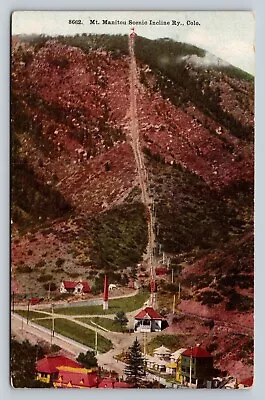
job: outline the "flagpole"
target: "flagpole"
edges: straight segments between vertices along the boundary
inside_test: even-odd
[[[189,386],[191,389],[192,377],[192,349],[191,349],[190,364],[190,371],[189,382]]]

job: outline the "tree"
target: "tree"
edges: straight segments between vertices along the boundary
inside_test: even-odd
[[[76,360],[85,368],[89,368],[88,369],[99,366],[97,360],[93,351],[87,351],[86,354],[82,353],[79,354]]]
[[[105,163],[105,168],[106,172],[110,171],[110,163],[108,162]]]
[[[37,360],[44,357],[44,349],[39,345],[32,345],[26,340],[21,343],[16,340],[12,338],[11,341],[11,361],[10,365],[11,381],[13,386],[17,388],[48,387],[49,385],[35,380],[35,364]]]
[[[136,339],[133,344],[129,349],[129,351],[126,366],[124,371],[125,373],[127,382],[128,382],[134,385],[134,387],[139,387],[141,383],[142,379],[145,375],[144,364],[144,360],[142,356],[140,344],[136,337]]]
[[[120,324],[120,327],[122,331],[123,329],[127,324],[128,322],[128,320],[124,311],[120,311],[118,312],[117,312],[114,319],[115,323]]]

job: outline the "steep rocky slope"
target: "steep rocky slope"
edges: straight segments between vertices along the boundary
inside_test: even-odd
[[[143,259],[147,241],[146,211],[140,201],[139,183],[133,154],[128,137],[130,116],[128,36],[84,35],[73,37],[13,37],[12,58],[11,126],[12,130],[12,271],[16,290],[21,293],[46,294],[50,282],[55,290],[61,279],[89,279],[96,294],[101,290],[104,270],[108,270],[112,280],[126,285],[130,276],[142,275],[144,283],[148,283],[149,275]],[[230,318],[248,335],[253,326],[253,258],[254,88],[252,77],[233,67],[219,62],[205,67],[203,61],[207,54],[201,49],[168,40],[151,41],[137,37],[135,44],[138,71],[137,108],[140,137],[149,179],[149,190],[154,202],[156,243],[155,262],[161,265],[162,251],[175,270],[175,284],[170,286],[169,277],[159,280],[159,306],[169,312],[172,306],[172,294],[176,293],[179,282],[182,289],[179,311],[206,318],[226,320]],[[245,355],[226,350],[230,345],[225,338],[218,348],[219,359],[231,365],[238,359],[239,371],[245,361],[251,371],[251,354]],[[213,330],[214,344],[223,336],[223,328]],[[247,346],[248,336],[237,343]],[[189,336],[195,340],[199,334],[195,332]]]

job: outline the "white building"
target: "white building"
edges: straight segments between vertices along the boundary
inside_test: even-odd
[[[134,318],[134,331],[137,332],[150,332],[161,331],[162,329],[162,323],[163,317],[158,313],[151,307],[146,307],[138,313]]]

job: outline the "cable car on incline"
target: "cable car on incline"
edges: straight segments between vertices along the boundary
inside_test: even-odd
[[[134,28],[129,28],[133,31],[130,35],[130,38],[135,38],[137,35],[134,31],[135,28],[133,27]]]

